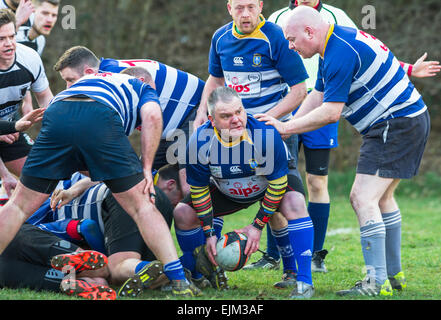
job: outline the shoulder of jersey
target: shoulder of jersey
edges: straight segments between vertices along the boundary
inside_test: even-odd
[[[224,25],[219,28],[214,32],[213,37],[217,37],[222,35],[226,32],[232,29],[233,23],[233,21],[230,22]]]
[[[40,56],[37,51],[23,44],[19,43],[17,43],[16,46],[16,52],[17,56],[24,57],[24,60],[35,59],[41,60]]]
[[[269,16],[267,20],[273,22],[273,23],[277,23],[277,19],[282,15],[289,11],[289,7],[285,7],[283,8],[278,10],[274,12]]]
[[[272,129],[273,127],[266,125],[265,122],[260,121],[253,117],[253,115],[249,114],[247,116],[247,128],[252,130],[253,129]]]
[[[18,43],[16,45],[16,61],[28,68],[29,70],[33,70],[35,72],[39,72],[40,68],[40,67],[44,67],[40,56],[39,53],[35,50],[25,45]]]

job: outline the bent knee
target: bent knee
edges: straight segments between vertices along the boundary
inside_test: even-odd
[[[179,203],[174,210],[173,214],[175,223],[175,225],[178,229],[185,230],[189,230],[197,227],[200,225],[199,222],[196,211],[189,205],[184,203]]]
[[[282,200],[279,210],[287,220],[299,219],[308,216],[305,199],[304,195],[298,192],[290,191],[285,194]]]

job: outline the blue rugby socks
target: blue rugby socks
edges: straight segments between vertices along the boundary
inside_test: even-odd
[[[297,273],[297,281],[301,281],[306,283],[312,285],[311,263],[314,237],[314,231],[313,224],[310,217],[306,217],[288,221],[288,227],[291,244],[293,245],[295,259],[297,263],[298,272]]]
[[[314,229],[314,243],[313,252],[319,251],[323,249],[323,247],[325,240],[328,224],[330,209],[330,203],[318,203],[308,202],[308,212],[311,219],[313,223]]]
[[[183,267],[179,259],[175,261],[173,261],[164,265],[164,272],[169,279],[170,281],[175,280],[183,280],[187,281]]]
[[[402,270],[401,261],[401,217],[400,210],[389,213],[382,213],[383,221],[385,226],[386,234],[385,247],[386,245],[386,256],[387,272],[388,276],[394,276]]]
[[[382,285],[387,280],[386,267],[385,241],[386,235],[385,226],[383,222],[380,222],[371,224],[360,228],[361,245],[368,278],[376,281],[378,284]]]
[[[191,271],[193,278],[198,279],[203,275],[196,271],[195,265],[196,263],[193,253],[194,249],[204,244],[205,244],[205,236],[201,227],[189,230],[181,230],[175,227],[176,237],[183,254],[180,258],[183,267]]]
[[[277,243],[271,229],[270,225],[268,223],[267,228],[267,251],[266,249],[267,255],[268,255],[276,260],[279,260],[280,258],[280,254],[279,250],[277,246]]]
[[[292,244],[290,240],[289,234],[288,227],[286,227],[279,230],[274,230],[267,228],[273,232],[271,232],[273,241],[277,244],[276,250],[280,255],[282,259],[283,263],[283,267],[284,271],[290,270],[297,273],[296,260],[295,262],[294,252]]]
[[[98,224],[96,221],[89,219],[84,219],[79,222],[79,232],[92,249],[96,250],[102,253],[106,254],[106,250],[104,241],[104,237]]]

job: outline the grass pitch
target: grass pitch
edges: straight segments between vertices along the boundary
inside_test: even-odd
[[[424,184],[422,181],[404,182],[397,192],[397,198],[402,214],[402,264],[409,286],[402,292],[396,293],[390,298],[374,298],[381,300],[441,300],[440,262],[441,250],[440,238],[441,216],[441,204],[437,187],[440,188],[439,179],[430,175],[422,178],[430,181]],[[339,297],[334,292],[353,286],[356,281],[364,277],[363,268],[364,264],[360,246],[359,229],[355,215],[350,205],[347,194],[351,184],[350,173],[341,176],[335,175],[330,184],[332,203],[327,237],[324,248],[330,251],[325,261],[329,272],[325,274],[313,273],[313,279],[316,290],[313,300],[343,300],[348,299]],[[287,300],[290,292],[273,288],[273,284],[281,278],[283,270],[253,271],[241,271],[227,273],[231,290],[222,292],[211,289],[204,290],[204,297],[194,299],[210,300]],[[68,300],[75,299],[60,294],[25,290],[0,289],[0,300]],[[250,224],[259,206],[255,205],[247,210],[225,217],[224,233]],[[176,300],[172,295],[158,291],[146,291],[136,300]],[[264,230],[261,242],[261,249],[266,250],[266,231]],[[262,254],[256,252],[248,263],[258,260]],[[359,299],[373,299],[364,297]]]

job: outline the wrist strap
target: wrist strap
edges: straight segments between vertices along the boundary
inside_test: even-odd
[[[206,231],[204,228],[204,234],[206,238],[209,238],[215,235],[215,231],[214,228],[210,227],[211,228],[207,228]]]
[[[270,218],[271,217],[267,214],[265,212],[262,208],[260,208],[252,224],[254,227],[260,230],[264,230],[263,229],[268,222]]]

